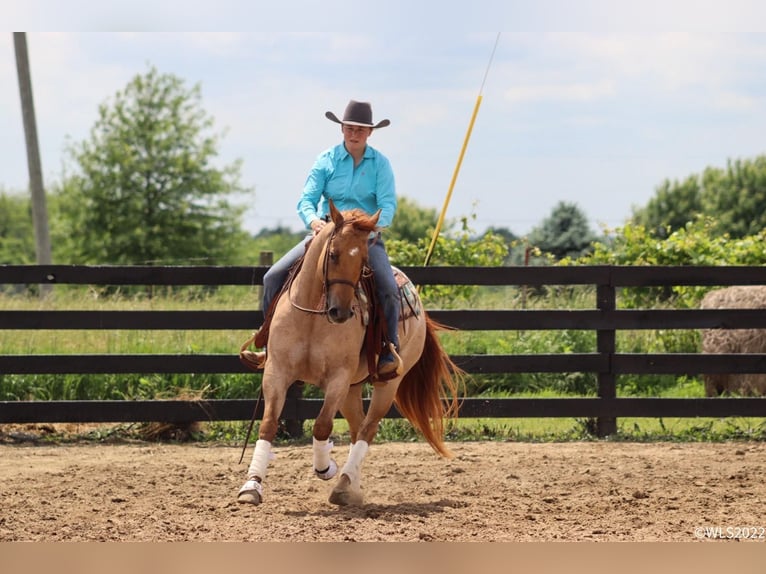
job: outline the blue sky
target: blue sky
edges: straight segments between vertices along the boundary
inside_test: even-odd
[[[392,126],[375,132],[369,141],[392,160],[399,194],[441,211],[500,27],[497,48],[482,91],[482,101],[447,213],[449,219],[475,214],[474,229],[501,226],[523,235],[543,220],[560,200],[577,204],[588,217],[594,230],[621,225],[635,206],[645,205],[663,179],[682,179],[709,166],[724,167],[728,159],[749,158],[766,153],[766,10],[755,2],[604,2],[482,2],[432,16],[426,3],[392,1],[376,8],[356,7],[353,19],[340,3],[294,2],[282,9],[229,0],[214,4],[198,2],[132,3],[130,8],[101,7],[95,2],[30,2],[0,9],[11,28],[33,30],[69,28],[76,32],[31,32],[27,34],[44,175],[47,186],[62,178],[65,143],[85,140],[98,116],[98,107],[150,66],[202,87],[202,105],[224,134],[219,148],[221,164],[243,160],[242,183],[254,191],[240,200],[249,206],[244,223],[250,231],[281,225],[301,229],[294,208],[307,172],[318,152],[340,141],[340,128],[323,117],[327,109],[341,115],[349,98],[372,101],[375,119],[390,118]],[[24,190],[27,185],[26,157],[11,31],[0,36],[0,190]],[[348,32],[275,32],[292,24],[295,28],[340,29]],[[219,28],[228,32],[188,32]],[[490,31],[465,32],[468,27]]]

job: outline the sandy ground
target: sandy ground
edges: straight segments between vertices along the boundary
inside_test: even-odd
[[[363,484],[366,499],[362,506],[340,508],[326,502],[335,480],[324,482],[312,476],[310,446],[278,446],[265,483],[265,503],[257,507],[236,503],[236,494],[245,477],[251,449],[239,465],[240,447],[159,443],[39,445],[0,443],[0,541],[556,541],[689,541],[750,536],[766,542],[766,443],[701,444],[573,443],[453,443],[454,459],[440,459],[426,444],[390,443],[373,445],[365,462]],[[333,453],[340,464],[345,461],[349,445],[337,445]]]

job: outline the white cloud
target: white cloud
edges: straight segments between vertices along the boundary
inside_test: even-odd
[[[496,34],[463,34],[452,31],[405,33],[389,29],[367,33],[174,33],[28,34],[46,182],[56,178],[65,135],[85,139],[102,103],[150,64],[202,87],[203,107],[215,118],[217,127],[230,129],[221,143],[221,162],[244,159],[243,184],[257,188],[250,227],[297,223],[293,208],[307,171],[316,154],[339,139],[339,129],[322,116],[327,109],[341,114],[349,98],[371,99],[376,118],[390,117],[392,126],[374,134],[372,143],[393,159],[400,193],[428,206],[441,207],[471,115]],[[665,177],[682,177],[711,165],[724,165],[727,157],[748,157],[764,151],[766,82],[760,72],[766,65],[766,37],[759,35],[677,32],[599,33],[503,33],[486,82],[483,101],[453,197],[450,216],[470,213],[476,201],[478,224],[510,225],[516,233],[541,220],[559,199],[575,201],[594,217],[616,223],[627,215],[626,206],[645,202]],[[0,119],[0,186],[23,188],[27,175],[11,34],[0,35]]]
[[[574,83],[525,85],[511,88],[505,92],[506,99],[512,103],[517,103],[547,101],[566,101],[589,102],[611,98],[616,95],[616,88],[614,82],[610,80],[603,80],[591,83]]]

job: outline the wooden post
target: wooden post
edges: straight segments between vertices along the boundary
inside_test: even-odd
[[[32,212],[36,243],[36,258],[39,265],[51,265],[51,247],[49,234],[47,208],[43,180],[38,141],[26,36],[25,32],[13,32],[15,50],[24,129],[25,134],[32,203]],[[40,284],[40,296],[46,296],[52,289],[51,284]]]
[[[598,373],[598,398],[616,398],[616,377],[611,366],[611,358],[614,354],[616,349],[616,333],[615,329],[597,330],[597,353],[609,355],[609,367],[607,371]],[[597,306],[600,311],[614,311],[616,307],[616,297],[614,285],[597,285]],[[606,437],[617,432],[617,422],[615,417],[598,417],[596,424],[596,432],[599,437]]]
[[[298,418],[297,411],[297,401],[302,398],[304,383],[300,381],[296,381],[288,388],[285,408],[291,410],[295,413],[289,418],[284,419],[283,424],[286,434],[291,438],[301,438],[303,435],[303,426],[304,420]]]
[[[259,257],[259,266],[269,266],[273,265],[273,251],[261,251]],[[263,286],[258,286],[256,293],[257,298],[259,303],[262,303],[263,291]],[[261,310],[265,313],[265,309]]]

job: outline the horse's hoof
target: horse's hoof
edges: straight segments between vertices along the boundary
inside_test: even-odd
[[[263,488],[260,482],[254,479],[249,479],[242,487],[239,491],[237,501],[238,503],[247,504],[258,505],[262,502],[263,496]]]
[[[336,475],[338,468],[337,464],[335,460],[331,459],[328,468],[324,472],[320,472],[314,469],[315,475],[319,478],[323,480],[330,480]]]
[[[340,478],[338,483],[331,493],[329,499],[330,503],[340,506],[359,506],[363,504],[363,495],[360,489],[351,485],[349,478],[344,473]]]
[[[363,503],[363,496],[361,492],[348,490],[349,491],[341,491],[333,490],[329,498],[330,503],[340,506],[361,506]]]

